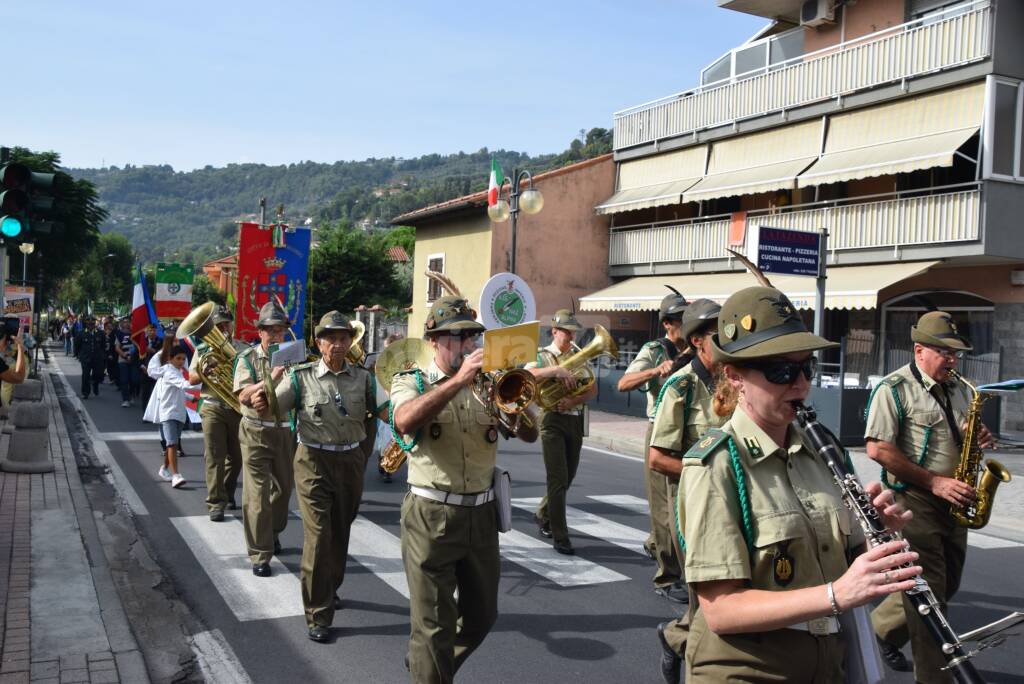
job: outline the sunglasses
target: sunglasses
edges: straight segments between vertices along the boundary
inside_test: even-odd
[[[461,330],[457,330],[445,333],[448,337],[461,340],[471,339],[473,340],[477,339],[480,335],[479,331]]]
[[[760,371],[770,383],[780,385],[789,385],[796,381],[798,375],[802,372],[808,381],[812,380],[817,370],[817,359],[813,356],[801,362],[797,362],[782,360],[770,360],[745,363],[743,367]]]

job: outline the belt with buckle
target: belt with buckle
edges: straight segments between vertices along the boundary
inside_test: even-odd
[[[247,416],[243,416],[246,421],[259,426],[273,428],[287,428],[289,427],[287,423],[283,422],[279,424],[272,421],[263,420]]]
[[[486,504],[494,500],[495,496],[493,488],[477,494],[468,494],[466,495],[448,492],[427,487],[423,487],[410,484],[409,489],[415,495],[442,503],[465,507],[474,507]]]
[[[347,444],[321,444],[309,443],[299,440],[299,443],[309,448],[335,452],[343,452],[350,451],[359,447],[360,442],[355,442]]]
[[[795,630],[804,631],[816,636],[824,636],[836,634],[840,632],[840,624],[838,618],[832,616],[828,616],[810,620],[805,622],[796,623],[788,626],[785,628]]]
[[[205,406],[207,404],[215,407],[224,408],[229,408],[225,403],[218,399],[211,398],[207,397],[202,397],[202,402]]]

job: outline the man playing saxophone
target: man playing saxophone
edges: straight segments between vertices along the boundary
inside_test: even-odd
[[[912,549],[919,554],[924,577],[939,600],[942,612],[959,587],[967,548],[967,528],[957,525],[951,514],[951,506],[961,507],[974,501],[977,494],[971,485],[952,477],[960,459],[965,418],[971,399],[970,389],[950,376],[963,352],[973,347],[960,335],[950,313],[936,311],[925,313],[911,330],[914,360],[884,378],[869,399],[865,436],[868,456],[882,466],[882,481],[895,491],[896,501],[914,513],[903,532]],[[909,638],[913,653],[915,680],[927,684],[953,681],[944,658],[919,617],[902,594],[891,594],[872,612],[872,622],[887,664],[898,671],[911,669],[899,649]],[[989,431],[980,423],[977,427],[980,448],[990,447],[995,443]]]
[[[569,395],[559,400],[556,407],[542,412],[540,432],[546,475],[547,490],[535,515],[535,520],[542,536],[552,538],[555,551],[569,556],[575,553],[569,537],[566,519],[566,497],[579,465],[583,434],[583,405],[597,394],[596,380],[582,393]],[[569,371],[559,365],[559,358],[571,351],[575,334],[583,329],[569,310],[560,308],[552,318],[552,343],[538,352],[536,361],[525,366],[538,380],[555,379],[565,382],[567,387],[575,388],[575,379]]]
[[[189,370],[189,382],[193,384],[204,383],[201,391],[199,412],[202,422],[205,447],[205,469],[208,494],[206,500],[210,521],[223,522],[225,508],[235,509],[235,492],[242,464],[241,446],[239,440],[239,427],[241,416],[216,393],[208,384],[203,382],[203,375],[210,378],[218,362],[214,354],[206,354],[210,347],[204,342],[200,342],[193,357]],[[212,315],[214,323],[239,353],[247,347],[231,337],[232,315],[224,306],[218,306]],[[201,362],[206,366],[200,369]]]
[[[475,397],[472,386],[483,364],[483,350],[475,347],[483,326],[475,320],[475,313],[452,285],[453,295],[438,297],[432,304],[425,322],[424,336],[433,350],[433,361],[425,368],[415,368],[395,375],[391,385],[391,427],[408,452],[408,490],[401,507],[401,548],[410,594],[410,637],[407,661],[412,682],[451,683],[459,667],[482,642],[496,621],[500,565],[497,512],[493,484],[499,429],[498,421]],[[527,442],[536,441],[536,427],[522,426],[516,436]]]

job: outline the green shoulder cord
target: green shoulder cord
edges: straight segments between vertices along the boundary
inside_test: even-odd
[[[743,535],[748,548],[748,552],[752,555],[754,550],[753,539],[753,523],[748,491],[744,472],[739,454],[731,435],[727,442],[732,467],[736,482],[737,493],[741,512]],[[678,487],[677,492],[675,517],[677,533],[681,549],[685,552],[686,547],[679,521],[679,498],[682,494],[682,487]]]
[[[294,405],[294,409],[289,412],[291,431],[294,433],[297,429],[297,418],[298,410],[301,400],[301,391],[296,376],[295,370],[291,370],[289,373],[293,389],[295,394]]]
[[[898,422],[902,423],[905,417],[905,413],[898,393],[895,386],[886,382],[881,382],[873,389],[864,413],[865,419],[867,418],[873,398],[878,390],[883,384],[889,386],[894,402],[897,414]],[[929,443],[932,430],[932,426],[926,426],[924,432],[923,444],[921,452],[916,462],[917,466],[923,466],[928,454]],[[881,470],[881,480],[885,487],[902,493],[906,488],[906,483],[900,482],[890,482],[888,475],[888,471],[883,467]]]
[[[403,451],[410,452],[415,448],[421,433],[422,428],[418,430],[409,443],[404,442],[402,437],[395,428],[393,405],[389,398],[388,405],[388,415],[390,428],[395,441]],[[414,370],[418,391],[421,396],[424,392],[424,388],[421,371],[418,368]]]

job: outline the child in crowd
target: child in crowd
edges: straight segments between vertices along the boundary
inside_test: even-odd
[[[187,482],[177,470],[177,460],[181,433],[186,421],[186,399],[185,390],[196,389],[200,386],[190,384],[182,372],[187,360],[185,347],[175,344],[173,335],[167,335],[161,352],[152,359],[147,369],[149,376],[155,379],[156,383],[143,420],[160,424],[161,439],[164,445],[164,461],[158,473],[161,478],[171,482],[172,487],[179,488]]]

